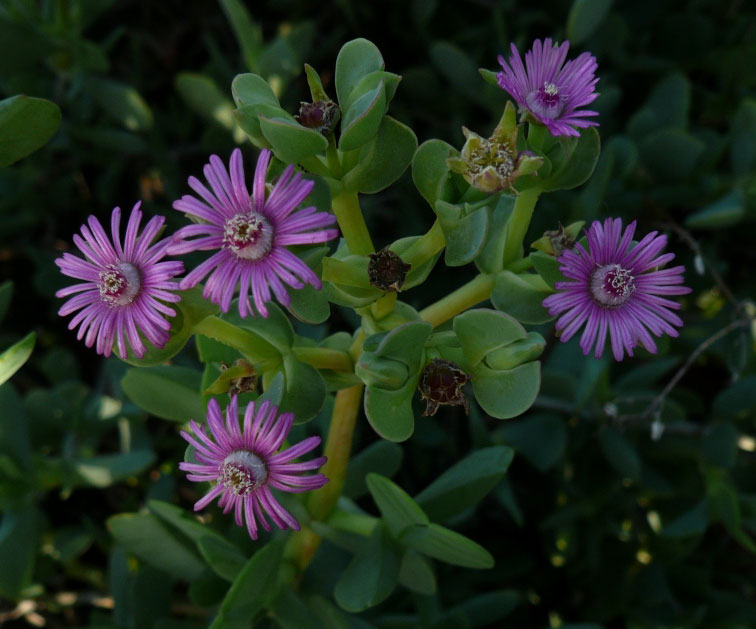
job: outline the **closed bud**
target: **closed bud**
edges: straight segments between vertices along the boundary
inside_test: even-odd
[[[311,103],[301,102],[298,114],[294,116],[295,118],[302,126],[316,130],[326,137],[330,134],[340,118],[340,108],[332,101],[319,101]]]

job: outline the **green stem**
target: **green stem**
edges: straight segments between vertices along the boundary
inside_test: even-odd
[[[354,369],[354,365],[350,355],[346,352],[329,348],[317,347],[306,347],[294,346],[292,350],[297,359],[319,369],[326,369],[330,370],[352,372]]]
[[[438,220],[436,220],[428,232],[415,241],[401,256],[402,260],[416,268],[420,266],[442,250],[446,244],[444,235]]]
[[[326,150],[326,157],[331,178],[340,179],[342,175],[342,168],[334,137],[331,135],[328,146]]]
[[[339,390],[336,395],[332,417],[324,452],[328,459],[321,471],[330,480],[324,487],[310,494],[307,504],[312,519],[322,521],[327,518],[335,506],[344,486],[352,445],[354,428],[362,401],[363,385],[358,385]],[[304,527],[300,533],[292,540],[292,553],[301,572],[310,562],[321,541],[321,537],[308,527]]]
[[[550,134],[546,126],[542,124],[530,121],[528,125],[528,131],[527,140],[529,145],[540,152],[543,151],[544,144],[547,138]]]
[[[517,274],[521,273],[532,268],[533,264],[532,259],[528,256],[515,261],[507,266],[507,270]]]
[[[332,205],[333,211],[337,218],[340,229],[352,254],[365,255],[374,252],[374,247],[360,208],[357,192],[342,191],[332,199]]]
[[[397,292],[388,292],[371,304],[370,312],[377,322],[379,321],[393,312],[397,298]]]
[[[203,335],[218,341],[241,352],[253,363],[259,363],[267,360],[279,358],[281,354],[276,348],[261,337],[248,330],[240,328],[216,316],[212,315],[197,323],[194,327],[194,333]]]
[[[519,193],[515,201],[513,212],[507,225],[503,255],[503,265],[507,266],[522,256],[522,252],[523,242],[527,232],[534,209],[540,194],[540,190],[536,188],[532,188]]]
[[[495,283],[495,275],[481,274],[469,282],[435,303],[425,308],[419,313],[422,319],[431,323],[436,327],[477,304],[489,298]]]

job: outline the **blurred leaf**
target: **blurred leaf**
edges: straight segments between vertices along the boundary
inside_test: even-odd
[[[739,223],[745,216],[745,200],[742,191],[736,190],[709,204],[686,217],[684,223],[686,227],[693,229],[723,229]]]
[[[185,542],[177,537],[152,514],[121,514],[108,518],[107,525],[116,542],[143,561],[180,579],[192,580],[200,576],[205,569],[204,562]]]
[[[366,480],[368,488],[374,500],[380,511],[388,530],[392,537],[397,538],[409,527],[418,524],[425,525],[429,524],[429,519],[419,506],[408,494],[389,479],[374,473],[369,473]]]
[[[378,440],[350,459],[348,464],[345,483],[341,494],[352,499],[362,496],[368,492],[366,481],[367,474],[376,473],[389,478],[395,474],[400,466],[403,454],[401,447],[394,443],[382,440]]]
[[[201,422],[206,415],[200,392],[201,384],[201,373],[189,368],[165,365],[161,366],[128,369],[121,383],[125,394],[142,409],[160,418],[180,422],[185,422],[192,418]]]
[[[334,591],[335,601],[346,611],[357,613],[379,604],[389,596],[396,586],[399,577],[400,561],[394,549],[385,539],[382,527],[378,526],[367,540],[362,549],[351,561],[339,578]]]
[[[422,595],[429,596],[434,595],[437,589],[437,585],[435,576],[432,567],[428,561],[415,551],[409,550],[402,557],[398,578],[399,583],[412,591]]]
[[[73,459],[70,464],[73,471],[83,484],[101,488],[107,487],[115,483],[136,475],[148,468],[155,460],[155,454],[150,450],[134,450],[134,451],[108,455],[101,455],[83,459]]]
[[[567,37],[572,45],[580,44],[590,37],[590,36],[600,25],[611,9],[614,0],[574,0],[569,13],[567,23]]]
[[[50,140],[57,131],[61,121],[61,112],[57,105],[47,100],[20,95],[0,101],[0,168],[6,167],[40,148]]]
[[[599,441],[606,460],[623,478],[628,478],[636,481],[640,481],[641,467],[641,461],[635,449],[625,437],[619,432],[613,428],[609,427],[605,427],[598,433]]]
[[[269,604],[278,589],[278,581],[277,577],[281,562],[283,547],[281,543],[271,542],[255,552],[235,579],[221,605],[217,616],[212,624],[210,629],[246,629],[251,626],[253,618]]]
[[[649,95],[642,108],[633,115],[628,123],[628,133],[635,138],[639,138],[654,131],[665,128],[681,130],[687,128],[691,94],[691,86],[689,80],[683,74],[675,73],[665,77],[657,83]]]
[[[295,423],[304,423],[314,418],[323,407],[326,396],[325,382],[317,369],[306,363],[298,361],[293,355],[288,355],[283,358],[285,381],[285,393],[280,405],[280,412],[293,412],[295,416]]]
[[[739,432],[731,422],[721,422],[707,426],[701,445],[702,453],[705,458],[712,463],[721,467],[729,468],[734,466],[737,461]]]
[[[93,97],[110,117],[128,131],[133,132],[139,132],[151,129],[153,122],[153,117],[150,108],[138,92],[131,86],[107,79],[97,78],[90,78],[88,82],[88,88]]]
[[[640,154],[648,170],[656,178],[663,180],[681,180],[690,176],[705,149],[705,145],[702,141],[686,132],[678,129],[662,129],[646,136],[639,144]],[[675,159],[669,159],[669,155],[674,155]]]
[[[197,543],[200,553],[212,570],[221,577],[229,581],[233,582],[243,568],[246,562],[245,556],[240,552],[238,548],[220,536],[208,536],[200,537]]]
[[[309,629],[323,629],[323,625],[318,617],[313,615],[312,611],[305,601],[288,587],[282,587],[273,601],[271,605],[270,611],[277,625],[284,629],[298,629],[306,627]]]
[[[262,29],[254,23],[247,9],[240,0],[220,0],[220,4],[240,46],[246,64],[249,70],[257,71],[259,57],[261,53],[263,43],[262,38]]]
[[[206,119],[214,121],[228,131],[235,131],[237,123],[234,114],[234,106],[232,100],[222,92],[211,78],[196,73],[184,72],[177,75],[175,79],[176,88],[183,99],[190,108]],[[235,141],[240,142],[239,136],[235,132]]]
[[[476,451],[452,466],[416,496],[416,501],[432,520],[445,521],[475,505],[499,483],[504,476],[514,456],[514,450],[504,446],[494,446]]]
[[[477,569],[486,569],[494,567],[494,559],[488,551],[470,539],[444,527],[432,523],[428,525],[414,525],[407,528],[400,538],[400,543],[425,555],[453,565]]]
[[[496,435],[501,437],[505,442],[513,447],[517,453],[522,455],[541,472],[545,472],[557,463],[565,454],[567,442],[567,430],[560,416],[548,414],[535,414],[514,422],[509,423],[496,431]]]
[[[682,538],[697,535],[704,533],[709,523],[709,518],[707,502],[705,500],[700,502],[695,506],[678,517],[668,524],[664,526],[660,534],[662,537],[673,538]]]
[[[515,590],[499,590],[477,595],[458,605],[452,609],[462,613],[474,627],[493,625],[514,610],[521,601],[521,595]]]
[[[18,599],[23,591],[31,582],[34,572],[42,518],[42,514],[33,506],[29,505],[17,510],[8,510],[4,512],[0,521],[0,573],[0,593],[3,597],[13,600]]]
[[[751,172],[756,164],[756,100],[742,100],[731,122],[731,134],[732,142],[730,152],[730,159],[733,171],[737,175],[743,176]]]
[[[10,305],[13,293],[13,281],[8,280],[0,284],[0,323],[2,322],[7,312]]]
[[[719,392],[715,398],[713,404],[714,415],[737,419],[747,419],[752,411],[756,408],[756,375],[750,375],[740,379],[729,387]]]
[[[24,364],[28,359],[32,352],[36,341],[36,334],[32,332],[25,337],[7,349],[0,353],[0,386],[11,378]]]

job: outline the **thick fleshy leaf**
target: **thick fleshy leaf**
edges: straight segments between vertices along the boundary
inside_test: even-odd
[[[160,418],[180,422],[188,422],[191,418],[201,422],[205,416],[205,408],[200,394],[201,382],[201,373],[193,369],[175,366],[156,366],[143,368],[129,368],[122,380],[121,384],[127,396],[142,409]]]
[[[540,389],[540,362],[532,361],[521,365],[513,369],[504,371],[492,370],[481,363],[473,372],[473,388],[476,398],[482,409],[490,415],[499,419],[508,419],[524,413],[534,402]]]
[[[416,496],[417,504],[434,520],[446,520],[475,505],[499,483],[504,476],[514,456],[514,450],[504,446],[493,446],[476,451],[452,466]]]
[[[231,88],[233,97],[238,107],[260,104],[264,104],[279,108],[279,102],[269,84],[261,77],[256,74],[247,73],[237,75],[232,82]]]
[[[533,263],[535,269],[546,284],[553,289],[556,282],[565,281],[564,277],[559,270],[560,264],[555,256],[549,255],[539,251],[530,253],[529,258]]]
[[[407,126],[389,116],[383,116],[376,137],[370,142],[361,148],[357,165],[341,179],[345,189],[360,192],[366,194],[373,194],[382,190],[387,187],[399,178],[410,164],[417,147],[417,139],[413,131]]]
[[[746,215],[744,194],[741,190],[735,190],[728,194],[687,216],[684,222],[687,227],[693,229],[722,229],[730,227],[740,222]]]
[[[384,69],[383,57],[377,47],[371,42],[363,38],[359,38],[350,41],[343,45],[338,54],[335,66],[335,74],[334,78],[339,105],[346,103],[351,93],[364,77],[370,73]]]
[[[503,269],[504,249],[507,226],[514,207],[515,197],[510,194],[500,194],[499,199],[492,211],[492,217],[483,248],[474,260],[476,265],[483,273],[495,273]]]
[[[395,588],[398,581],[400,561],[395,549],[388,541],[382,528],[377,526],[360,551],[353,559],[341,575],[334,591],[335,600],[344,610],[354,613],[358,613],[379,604],[388,597]]]
[[[378,474],[370,473],[366,479],[368,488],[382,516],[388,531],[393,538],[398,539],[407,528],[416,525],[429,525],[428,517],[414,500],[402,489],[391,480]]]
[[[270,117],[260,114],[259,118],[261,131],[265,139],[269,142],[276,157],[285,163],[297,163],[325,151],[328,145],[328,140],[318,131],[304,127],[294,120],[284,116]]]
[[[426,526],[422,525],[414,525],[406,529],[399,540],[402,544],[425,555],[449,564],[476,569],[486,569],[494,567],[494,558],[486,549],[468,538],[451,530],[436,524],[432,523]]]
[[[364,145],[376,135],[386,108],[386,101],[385,84],[382,80],[375,88],[367,92],[354,101],[348,109],[343,112],[339,142],[339,150],[344,152],[354,150]]]
[[[283,547],[280,543],[272,542],[257,550],[236,577],[223,601],[210,629],[240,629],[250,627],[255,616],[267,606],[276,594],[278,587],[277,575],[281,566]]]
[[[201,558],[184,540],[177,536],[155,516],[150,514],[120,514],[107,519],[107,526],[117,543],[143,561],[180,579],[192,580],[200,576],[206,570],[205,565]]]
[[[408,589],[419,594],[427,596],[431,596],[436,593],[437,587],[435,575],[432,567],[428,561],[416,551],[407,550],[402,558],[398,578],[399,583]]]
[[[448,200],[447,184],[450,172],[446,160],[450,157],[459,156],[459,151],[447,143],[437,139],[432,139],[424,142],[419,146],[413,158],[412,165],[412,178],[417,189],[433,209],[436,207],[436,203],[439,199]]]
[[[280,412],[293,412],[295,416],[295,423],[304,423],[314,418],[322,409],[326,396],[326,389],[324,381],[317,369],[306,363],[300,362],[292,355],[286,355],[283,359],[285,387],[283,398],[280,405]]]
[[[436,213],[446,241],[445,262],[447,266],[462,266],[471,262],[477,257],[482,250],[489,232],[491,221],[491,210],[487,207],[479,208],[468,213],[456,206],[439,199],[436,203]]]
[[[513,318],[503,313],[488,309],[474,309],[457,316],[454,320],[453,325],[454,332],[459,340],[465,355],[471,367],[475,367],[491,351],[527,337],[527,331]]]
[[[518,275],[506,270],[499,273],[491,296],[491,301],[495,308],[512,316],[522,323],[529,324],[545,323],[553,319],[542,305],[543,300],[554,292],[539,274],[524,274]]]
[[[580,137],[569,141],[568,148],[558,154],[558,159],[554,156],[550,156],[553,168],[551,175],[542,179],[537,177],[537,185],[543,191],[566,190],[574,188],[584,183],[593,174],[601,149],[600,137],[595,127],[582,130]]]
[[[61,112],[57,105],[47,100],[20,95],[0,101],[0,168],[6,167],[40,148],[50,140],[56,133],[60,124]]]
[[[363,450],[351,459],[348,466],[346,478],[342,494],[347,497],[352,499],[360,497],[368,492],[366,478],[368,474],[373,473],[390,478],[399,470],[403,454],[401,447],[394,443],[382,440],[378,440]]]

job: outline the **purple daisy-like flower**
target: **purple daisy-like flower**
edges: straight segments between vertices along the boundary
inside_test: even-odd
[[[319,445],[321,437],[310,437],[284,451],[276,453],[283,443],[291,429],[294,417],[293,413],[278,414],[278,408],[267,400],[260,404],[251,401],[245,410],[243,428],[239,425],[237,396],[233,396],[227,406],[225,425],[218,400],[212,399],[208,405],[207,418],[210,434],[194,421],[189,422],[193,433],[182,431],[180,435],[195,448],[194,456],[198,463],[181,462],[179,468],[187,472],[188,480],[199,482],[216,482],[215,486],[193,506],[195,511],[201,510],[217,498],[224,513],[234,510],[236,525],[246,527],[252,540],[258,538],[258,522],[266,530],[272,530],[266,515],[281,529],[300,529],[299,522],[272,496],[271,487],[281,491],[297,493],[319,489],[329,481],[323,474],[306,475],[301,473],[318,469],[328,460],[324,456],[295,464],[293,460],[309,452]]]
[[[594,76],[597,66],[596,58],[587,52],[565,63],[569,45],[565,40],[561,45],[553,44],[549,37],[542,43],[540,39],[535,41],[531,50],[526,53],[524,66],[519,52],[515,45],[511,44],[512,54],[507,62],[501,54],[497,58],[503,69],[497,76],[499,86],[514,98],[522,110],[526,110],[538,121],[546,126],[552,136],[580,136],[576,128],[598,126],[597,122],[584,118],[599,115],[596,111],[581,109],[595,100],[599,94],[594,90],[598,79]]]
[[[152,217],[138,236],[142,215],[138,201],[130,214],[123,244],[120,238],[121,209],[117,206],[111,213],[111,240],[95,216],[90,216],[86,224],[81,227],[82,238],[78,234],[73,236],[74,242],[86,259],[67,253],[55,261],[63,274],[83,281],[55,292],[58,298],[73,296],[59,309],[58,315],[65,316],[79,310],[69,323],[69,330],[79,326],[77,339],[85,338],[87,348],[96,343],[96,352],[109,357],[116,340],[119,354],[123,359],[128,356],[127,344],[138,358],[144,356],[146,349],[139,333],[159,349],[169,340],[170,323],[163,315],[173,317],[177,312],[162,302],[178,302],[181,298],[173,292],[179,285],[171,279],[184,271],[183,263],[178,261],[163,261],[169,240],[164,239],[152,245],[166,219],[161,216]]]
[[[294,173],[294,166],[288,165],[270,192],[266,188],[266,176],[272,153],[266,149],[261,152],[257,163],[251,197],[246,187],[240,149],[235,149],[231,155],[229,173],[218,156],[213,155],[203,169],[210,191],[195,177],[188,178],[189,185],[200,198],[186,195],[174,203],[173,207],[203,221],[178,230],[169,249],[170,254],[181,254],[199,250],[218,250],[179,282],[182,289],[193,287],[211,273],[203,291],[204,297],[219,305],[223,312],[228,311],[237,286],[239,286],[239,312],[242,317],[255,313],[249,302],[250,292],[258,312],[265,318],[268,314],[265,304],[271,300],[271,291],[282,305],[289,306],[290,298],[285,286],[300,290],[306,283],[321,288],[320,279],[306,264],[285,247],[292,245],[323,243],[338,236],[338,229],[323,229],[337,222],[334,215],[308,207],[295,211],[313,189],[314,182]]]
[[[558,292],[542,301],[551,316],[561,315],[556,324],[556,329],[561,332],[561,341],[567,341],[586,323],[579,345],[587,356],[594,344],[596,358],[602,355],[608,333],[611,340],[612,351],[616,360],[622,360],[625,351],[632,357],[634,348],[639,342],[651,353],[656,353],[656,345],[649,331],[658,337],[665,333],[677,338],[678,333],[674,326],[680,327],[683,322],[673,311],[679,310],[680,304],[665,297],[686,294],[692,290],[682,285],[684,267],[661,268],[675,257],[673,253],[661,253],[667,243],[667,236],[651,232],[633,246],[632,241],[636,225],[634,220],[623,232],[621,219],[607,218],[603,224],[596,220],[587,231],[588,250],[579,243],[558,258],[562,274],[573,281],[558,282],[554,285]]]

